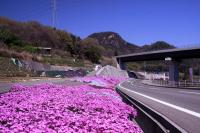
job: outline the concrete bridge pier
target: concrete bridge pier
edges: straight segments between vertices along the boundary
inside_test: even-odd
[[[118,68],[120,68],[122,70],[126,70],[126,63],[122,61],[120,60],[122,59],[118,59],[117,61],[118,63]]]
[[[172,81],[179,81],[179,71],[178,66],[179,68],[179,62],[177,61],[170,61],[169,66],[169,80]]]
[[[175,81],[175,82],[179,81],[179,67],[180,61],[170,61],[167,63],[169,66],[169,80],[171,81]],[[122,61],[121,59],[117,59],[118,64],[118,68],[120,68],[122,70],[126,70],[126,62]]]

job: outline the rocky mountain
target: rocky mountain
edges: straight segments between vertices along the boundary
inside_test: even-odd
[[[130,43],[125,41],[118,33],[112,32],[101,32],[97,33],[94,33],[88,36],[88,38],[92,38],[96,40],[98,43],[100,45],[106,49],[108,51],[106,52],[109,56],[118,55],[127,54],[141,52],[152,51],[156,50],[169,49],[175,48],[175,46],[171,45],[166,42],[162,41],[158,41],[153,43],[149,45],[145,45],[141,47]]]
[[[118,33],[112,32],[100,32],[98,33],[94,33],[88,36],[88,38],[92,38],[96,40],[98,43],[98,44],[102,46],[109,52],[106,53],[110,56],[114,55],[127,54],[131,53],[136,52],[140,49],[140,47],[134,44],[129,43],[124,40]]]
[[[141,47],[141,51],[145,51],[143,52],[150,51],[160,50],[167,49],[172,49],[177,47],[174,46],[169,44],[169,43],[162,41],[158,41],[156,42],[155,42],[150,45],[145,45]]]

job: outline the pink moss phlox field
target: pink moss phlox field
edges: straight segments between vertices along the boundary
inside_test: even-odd
[[[0,132],[8,133],[13,132],[17,133],[20,132],[34,132],[41,133],[39,132],[48,133],[46,132],[52,133],[57,132],[62,133],[75,132],[84,133],[91,132],[96,133],[105,132],[119,132],[123,133],[125,132],[140,133],[141,129],[127,118],[131,115],[136,117],[136,110],[122,102],[120,98],[117,93],[112,90],[106,89],[97,89],[93,87],[86,85],[74,87],[65,86],[49,84],[42,84],[28,87],[20,85],[13,86],[10,92],[0,95]]]
[[[128,118],[131,116],[135,117],[137,114],[136,110],[122,102],[120,96],[112,88],[117,84],[124,79],[109,78],[103,77],[88,77],[86,78],[80,78],[86,82],[97,81],[97,84],[104,85],[104,88],[98,89],[92,86],[86,85],[79,86],[73,87],[50,84],[45,84],[30,86],[14,85],[9,93],[1,94],[0,97],[0,132],[8,133],[13,132],[35,132],[39,133],[41,132],[48,133],[46,132],[52,133],[57,132],[62,133],[75,132],[84,133],[91,132],[95,133],[108,132],[118,132],[122,133],[126,132],[135,133],[142,133],[141,129],[131,121]]]
[[[108,77],[104,76],[106,77],[100,76],[89,76],[87,77],[80,78],[76,78],[74,79],[81,82],[85,82],[90,84],[91,85],[102,87],[107,89],[111,89],[113,90],[117,84],[121,82],[127,78],[121,77]]]

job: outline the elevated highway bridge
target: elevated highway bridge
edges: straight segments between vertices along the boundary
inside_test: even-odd
[[[175,49],[171,49],[154,51],[137,53],[124,55],[117,56],[115,57],[118,63],[120,68],[123,70],[127,69],[125,64],[128,62],[143,61],[148,61],[163,60],[167,60],[169,63],[169,80],[172,81],[178,81],[179,79],[179,72],[178,67],[182,59],[196,58],[200,58],[200,47],[196,48],[189,48]]]

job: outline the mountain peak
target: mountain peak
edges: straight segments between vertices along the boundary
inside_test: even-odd
[[[133,44],[126,42],[119,34],[114,32],[109,31],[107,32],[102,32],[94,33],[88,36],[89,38],[93,38],[93,39],[97,40],[98,43],[106,49],[109,49],[109,51],[113,51],[112,53],[108,53],[112,55],[113,55],[116,50],[119,54],[132,53],[134,51],[136,51],[139,47]]]

